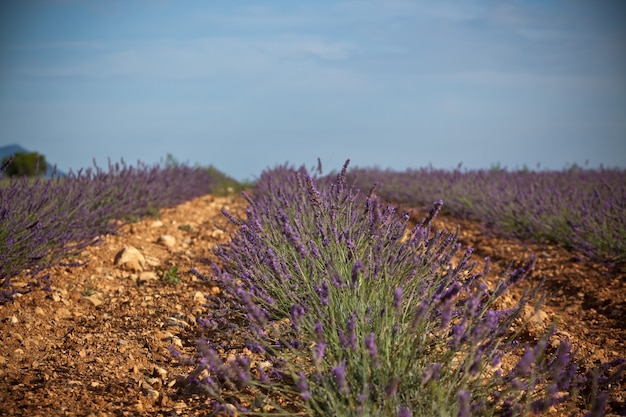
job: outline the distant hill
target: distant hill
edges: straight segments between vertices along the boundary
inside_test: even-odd
[[[12,145],[8,145],[6,146],[0,147],[0,160],[1,160],[6,157],[14,154],[18,152],[31,152],[19,145],[13,144]]]
[[[15,144],[0,147],[0,162],[4,158],[12,155],[18,152],[28,153],[29,152],[34,152],[19,145]],[[50,177],[52,173],[54,167],[54,163],[46,158],[48,165],[48,172],[46,173],[46,177]],[[66,175],[63,171],[57,170],[56,172],[57,176],[64,176]]]

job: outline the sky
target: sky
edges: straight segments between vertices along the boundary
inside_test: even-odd
[[[339,168],[348,157],[352,166],[403,169],[424,167],[481,169],[490,167],[560,169],[573,165],[626,167],[626,3],[622,0],[433,1],[375,0],[258,1],[154,0],[22,0],[0,2],[0,146],[16,144],[40,153],[65,171],[116,162],[156,164],[171,154],[176,160],[193,165],[212,165],[239,180],[256,178],[263,170],[281,164],[315,166],[318,156],[327,171]]]

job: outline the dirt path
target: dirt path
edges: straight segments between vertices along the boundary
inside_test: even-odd
[[[0,307],[0,415],[44,416],[182,416],[209,415],[210,408],[206,399],[182,394],[176,381],[191,370],[177,365],[167,349],[172,344],[192,354],[197,331],[196,319],[206,313],[202,293],[219,292],[219,288],[199,280],[187,272],[193,266],[208,274],[214,244],[227,241],[233,228],[220,212],[223,207],[242,214],[246,203],[242,198],[204,196],[174,208],[163,210],[159,219],[148,219],[122,228],[116,236],[106,236],[104,243],[87,248],[77,260],[88,261],[83,267],[57,267],[50,271],[53,282],[52,292],[36,291],[23,295],[14,302]],[[491,277],[501,274],[511,259],[522,260],[532,251],[539,257],[531,282],[546,277],[547,303],[534,322],[538,332],[553,318],[559,319],[560,336],[571,338],[585,365],[626,356],[626,280],[603,267],[556,247],[485,236],[475,224],[463,221],[460,225],[462,242],[476,248],[477,261],[489,254],[493,261]],[[127,246],[134,246],[146,258],[141,266],[115,265],[116,255]],[[459,222],[453,218],[441,217],[436,227],[455,228]],[[614,396],[614,410],[626,399],[623,391]],[[178,274],[167,274],[174,266],[178,266]]]

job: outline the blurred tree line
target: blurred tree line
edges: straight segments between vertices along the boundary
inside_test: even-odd
[[[43,176],[47,171],[48,165],[44,156],[36,152],[18,152],[13,155],[3,158],[1,164],[0,175],[6,175],[10,177],[19,176]]]

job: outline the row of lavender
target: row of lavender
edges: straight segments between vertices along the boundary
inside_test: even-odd
[[[172,348],[172,353],[182,361],[195,363],[197,368],[188,379],[214,399],[217,408],[246,415],[264,414],[326,416],[518,416],[544,412],[559,403],[577,400],[578,388],[585,382],[572,361],[569,342],[548,343],[550,332],[533,344],[520,344],[518,331],[512,331],[524,306],[534,302],[534,293],[527,293],[518,304],[502,310],[496,306],[510,286],[523,279],[534,263],[532,257],[489,289],[483,279],[488,271],[488,260],[482,272],[470,260],[471,249],[462,254],[456,236],[447,232],[432,233],[429,224],[442,205],[437,201],[429,215],[406,235],[409,215],[382,204],[374,194],[367,195],[346,183],[346,165],[334,180],[313,178],[305,169],[295,170],[285,166],[262,173],[250,198],[245,220],[224,213],[240,227],[231,242],[217,250],[222,266],[214,265],[213,276],[196,275],[209,279],[217,278],[228,296],[209,298],[212,313],[198,321],[205,334],[198,342],[196,358],[185,358]],[[589,415],[602,415],[608,394],[603,392],[587,404],[594,404]],[[456,253],[463,256],[455,267],[451,262]]]
[[[413,206],[429,204],[432,199],[443,199],[447,210],[455,215],[477,220],[492,230],[517,237],[549,240],[580,251],[598,260],[606,260],[622,264],[626,261],[626,169],[582,169],[574,167],[566,170],[537,172],[526,170],[510,172],[502,169],[463,171],[459,169],[450,171],[427,168],[408,170],[403,172],[375,169],[352,169],[350,176],[358,186],[365,187],[375,182],[379,183],[376,193],[387,201]]]
[[[157,213],[159,208],[175,205],[197,196],[209,193],[215,185],[214,171],[172,163],[150,166],[139,163],[136,167],[128,166],[123,163],[109,164],[107,172],[94,164],[94,168],[70,174],[61,178],[46,179],[18,178],[3,179],[4,185],[0,185],[0,303],[12,300],[17,290],[10,279],[25,270],[34,277],[43,270],[59,262],[62,258],[76,253],[102,235],[114,232],[120,221],[131,220],[149,214]],[[19,291],[29,291],[33,285],[41,284],[41,280],[34,280],[31,285]]]

